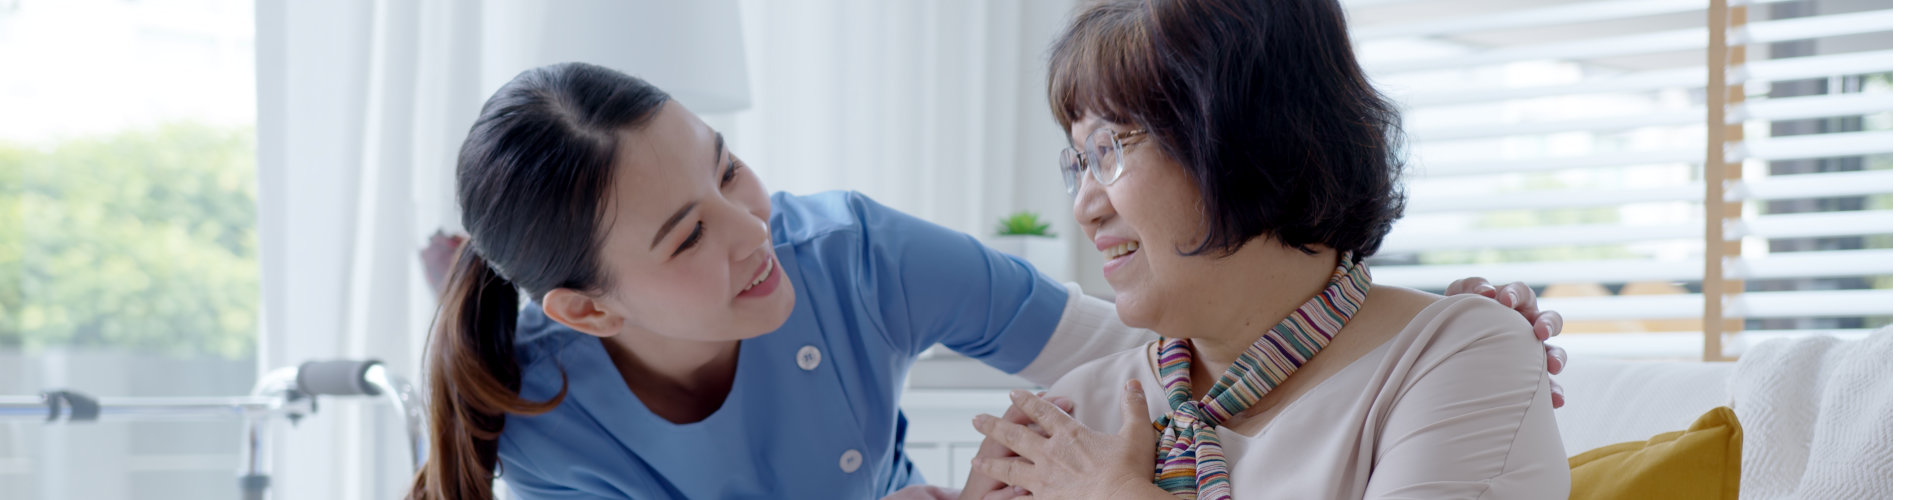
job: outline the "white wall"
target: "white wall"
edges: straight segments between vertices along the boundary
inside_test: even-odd
[[[1079,282],[1094,294],[1110,293],[1075,223],[1056,167],[1057,153],[1067,142],[1048,111],[1045,86],[1046,50],[1070,14],[1073,0],[995,0],[971,2],[852,0],[806,2],[742,1],[753,107],[738,113],[704,115],[773,190],[807,193],[836,189],[855,189],[900,210],[976,236],[992,235],[997,219],[1019,210],[1035,211],[1069,242],[1079,271],[1057,279]]]

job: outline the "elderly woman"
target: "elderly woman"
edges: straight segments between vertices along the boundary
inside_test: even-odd
[[[1063,151],[1061,165],[1083,233],[1109,258],[1104,266],[1122,322],[1162,334],[1159,340],[1091,362],[1067,374],[1050,392],[1075,403],[1072,415],[1025,392],[1014,393],[1015,421],[983,415],[974,422],[990,441],[976,461],[965,498],[1030,492],[1040,498],[1566,498],[1570,481],[1541,359],[1528,322],[1506,306],[1473,294],[1447,297],[1372,282],[1366,264],[1401,213],[1398,113],[1363,76],[1351,49],[1341,8],[1334,0],[1113,0],[1084,7],[1051,51],[1050,94],[1054,115],[1076,146]]]

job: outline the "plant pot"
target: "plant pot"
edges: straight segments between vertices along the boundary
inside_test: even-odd
[[[1047,237],[1027,235],[993,236],[986,238],[984,242],[988,247],[1019,258],[1028,262],[1038,271],[1050,277],[1056,281],[1065,282],[1071,281],[1071,268],[1069,246],[1067,240],[1057,237]]]

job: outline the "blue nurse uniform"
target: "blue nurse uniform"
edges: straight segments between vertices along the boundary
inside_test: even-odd
[[[570,391],[557,409],[537,416],[509,416],[498,448],[503,477],[518,497],[530,499],[585,498],[709,499],[730,498],[876,498],[923,480],[902,450],[908,423],[898,406],[905,378],[917,355],[937,343],[1013,374],[1033,361],[1058,325],[1070,293],[1026,263],[987,248],[966,235],[893,210],[854,192],[830,192],[805,196],[774,194],[769,229],[774,249],[797,293],[791,317],[776,331],[741,342],[735,384],[721,407],[701,422],[673,424],[652,413],[631,393],[599,340],[553,322],[532,305],[521,312],[515,350],[523,370],[522,397],[541,402],[558,393],[564,368]]]

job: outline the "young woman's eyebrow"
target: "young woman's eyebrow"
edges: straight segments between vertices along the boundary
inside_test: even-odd
[[[689,214],[691,210],[697,206],[697,202],[689,202],[674,213],[661,227],[657,232],[650,245],[649,250],[655,249],[668,233]],[[724,163],[722,162],[725,145],[724,135],[716,131],[712,133],[715,138],[715,162],[716,168]]]
[[[660,228],[653,239],[649,249],[654,249],[670,231],[689,214],[691,210],[697,206],[698,201],[688,203],[675,212]]]

